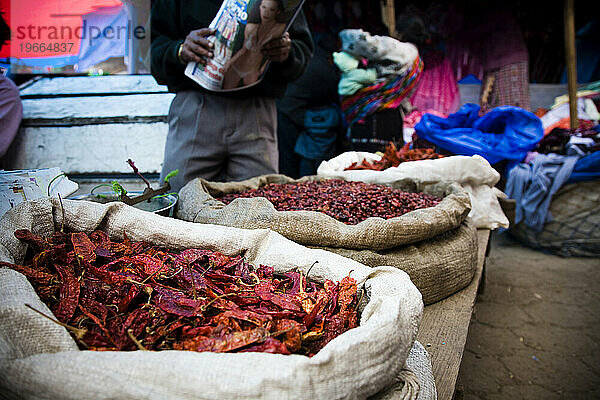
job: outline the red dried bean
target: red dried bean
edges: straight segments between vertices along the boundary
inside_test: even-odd
[[[306,210],[322,212],[340,221],[350,225],[356,224],[370,217],[378,217],[386,219],[396,217],[417,209],[432,207],[440,203],[441,199],[424,193],[412,193],[406,192],[386,186],[334,179],[328,180],[283,184],[269,184],[257,189],[253,189],[238,193],[233,193],[223,196],[217,199],[227,204],[237,198],[264,197],[268,199],[278,211],[289,211]]]

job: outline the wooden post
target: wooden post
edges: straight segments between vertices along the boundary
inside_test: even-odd
[[[568,89],[569,102],[570,108],[570,125],[571,129],[576,129],[578,126],[577,95],[577,76],[576,57],[575,34],[574,0],[565,0],[564,17],[564,33]]]
[[[390,37],[397,37],[396,31],[395,8],[394,0],[380,0],[380,5],[382,16],[382,20],[384,24],[388,29]]]

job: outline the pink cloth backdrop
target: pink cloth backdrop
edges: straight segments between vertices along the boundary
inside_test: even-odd
[[[416,90],[410,100],[412,106],[421,111],[430,110],[434,110],[444,114],[448,114],[456,112],[459,108],[460,104],[460,95],[453,69],[448,59],[440,52],[425,52],[423,56],[425,66]]]

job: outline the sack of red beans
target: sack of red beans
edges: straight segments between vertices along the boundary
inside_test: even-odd
[[[295,180],[283,175],[265,175],[238,182],[212,182],[199,178],[190,182],[180,190],[176,217],[187,221],[252,229],[269,228],[300,244],[353,249],[385,250],[431,238],[460,226],[467,216],[471,208],[468,194],[460,185],[450,182],[423,184],[408,178],[384,185],[336,179],[319,179],[314,176]]]

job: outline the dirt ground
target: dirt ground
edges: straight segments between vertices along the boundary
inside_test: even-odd
[[[491,247],[486,263],[485,279],[482,293],[478,296],[459,375],[455,398],[467,400],[530,399],[600,399],[600,289],[600,258],[562,258],[525,247],[505,233],[501,234],[493,232]]]

